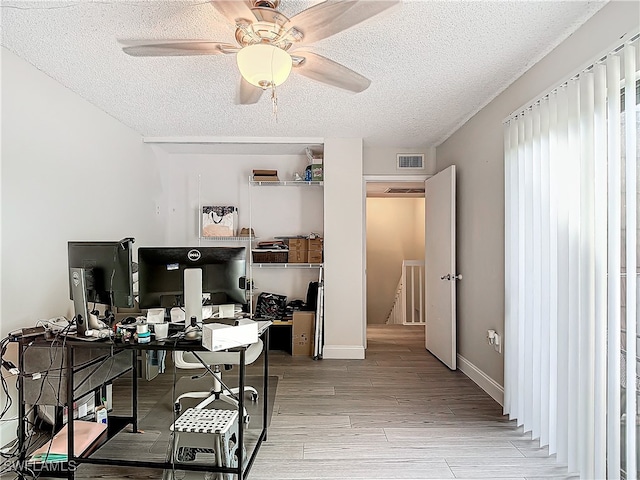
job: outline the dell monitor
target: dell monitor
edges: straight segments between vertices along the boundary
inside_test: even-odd
[[[111,307],[134,307],[132,271],[132,250],[133,238],[127,238],[120,241],[109,242],[101,241],[97,242],[85,241],[79,242],[73,241],[68,243],[68,257],[70,298],[74,301],[77,331],[79,335],[83,335],[88,328],[98,328],[98,325],[90,325],[90,318],[87,303],[102,304]]]
[[[246,304],[244,284],[246,272],[246,247],[140,247],[138,251],[139,304],[141,308],[163,307],[169,309],[173,307],[185,307],[187,317],[195,316],[201,321],[202,305]]]

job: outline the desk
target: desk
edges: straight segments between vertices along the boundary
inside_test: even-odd
[[[36,340],[30,339],[25,340],[18,338],[19,348],[19,367],[21,372],[25,371],[25,352],[32,348],[49,348],[65,352],[62,368],[66,375],[66,394],[61,402],[72,412],[74,402],[84,390],[78,386],[83,385],[90,389],[91,384],[86,379],[91,376],[86,369],[101,369],[101,362],[117,356],[130,356],[130,366],[109,373],[101,379],[102,384],[111,381],[126,372],[131,371],[131,416],[109,416],[107,440],[97,451],[108,446],[109,441],[128,424],[131,424],[134,432],[138,432],[138,389],[137,358],[140,351],[164,350],[168,352],[177,351],[207,352],[199,343],[177,343],[172,339],[152,342],[148,344],[100,342],[86,342],[81,340],[67,339],[55,342],[47,342],[44,338]],[[211,465],[180,462],[152,461],[92,457],[92,454],[77,457],[73,454],[74,430],[73,415],[69,415],[67,452],[72,452],[64,464],[42,464],[42,476],[57,477],[75,479],[75,468],[68,468],[80,464],[91,464],[151,468],[170,470],[175,467],[176,470],[211,472],[235,474],[238,480],[245,479],[253,465],[261,444],[267,437],[268,411],[268,348],[264,348],[264,376],[262,396],[263,402],[263,418],[262,427],[252,452],[247,451],[248,459],[245,467],[245,453],[241,447],[237,450],[238,467],[234,468]],[[27,472],[25,461],[30,452],[26,452],[25,405],[25,376],[20,375],[18,385],[19,413],[21,420],[18,429],[18,441],[21,447],[19,464],[24,470],[18,474],[23,479]],[[241,392],[245,385],[245,346],[230,350],[239,352],[238,384]],[[245,425],[241,420],[238,427],[238,445],[244,446]],[[86,358],[87,349],[99,352],[94,358],[78,363],[77,358]],[[270,329],[266,328],[262,335],[264,345],[268,345]],[[244,395],[239,395],[238,412],[244,412]],[[166,425],[168,431],[171,425]]]

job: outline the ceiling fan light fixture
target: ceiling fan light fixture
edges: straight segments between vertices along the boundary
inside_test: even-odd
[[[285,51],[275,46],[268,44],[254,44],[242,48],[237,54],[237,64],[241,74],[246,81],[255,86],[265,89],[274,86],[280,86],[288,77],[292,68],[292,60],[290,55]]]

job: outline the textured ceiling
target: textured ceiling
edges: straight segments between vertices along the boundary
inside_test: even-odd
[[[410,148],[436,146],[601,8],[606,1],[404,1],[392,9],[350,29],[313,44],[308,49],[341,63],[373,81],[367,91],[355,94],[313,81],[295,73],[278,89],[278,113],[275,119],[269,94],[264,94],[256,105],[235,104],[239,76],[233,55],[150,58],[131,57],[123,53],[116,39],[207,39],[235,44],[234,27],[206,1],[90,1],[86,0],[37,2],[1,0],[2,45],[120,121],[145,136],[342,137],[363,137],[366,146],[401,146]],[[281,0],[280,12],[290,16],[318,2],[297,0]]]

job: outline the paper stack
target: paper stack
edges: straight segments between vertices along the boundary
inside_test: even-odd
[[[279,181],[277,170],[263,169],[264,170],[258,169],[253,169],[253,181],[275,181],[275,182]]]
[[[74,455],[79,456],[93,448],[97,448],[104,439],[106,441],[107,425],[104,423],[76,420],[74,423]],[[40,448],[34,451],[29,461],[35,463],[45,463],[66,462],[68,459],[67,447],[68,443],[67,430],[66,424],[53,438]]]

